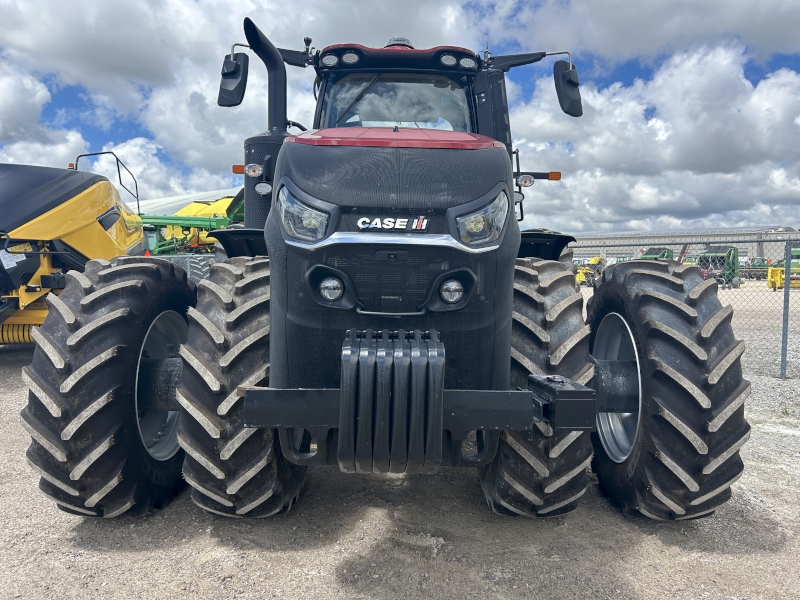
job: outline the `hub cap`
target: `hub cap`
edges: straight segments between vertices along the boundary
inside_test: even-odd
[[[639,418],[641,410],[642,391],[641,380],[641,364],[631,330],[622,316],[617,313],[609,313],[603,319],[597,331],[592,354],[595,359],[602,360],[635,361],[637,366],[639,397],[639,410],[633,413],[597,413],[597,432],[602,445],[610,459],[617,463],[621,463],[627,459],[634,445],[639,426]]]
[[[154,320],[147,332],[144,343],[140,351],[137,366],[137,376],[135,400],[139,434],[143,445],[152,458],[159,461],[165,461],[173,457],[178,452],[177,428],[180,416],[179,410],[167,410],[155,407],[156,402],[154,398],[140,397],[139,392],[140,366],[143,360],[160,360],[177,357],[181,345],[187,341],[188,324],[179,313],[172,311],[164,311]]]

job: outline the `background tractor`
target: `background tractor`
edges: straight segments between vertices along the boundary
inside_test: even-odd
[[[434,473],[442,467],[476,467],[488,505],[498,514],[548,517],[573,511],[586,488],[591,465],[604,491],[624,510],[657,519],[689,519],[711,514],[725,500],[743,468],[738,452],[750,433],[742,408],[750,389],[741,372],[742,343],[733,338],[730,308],[719,304],[716,280],[703,280],[700,268],[662,260],[630,260],[598,272],[586,322],[567,247],[573,237],[541,229],[520,230],[524,186],[556,174],[520,171],[512,143],[504,78],[509,69],[543,60],[547,51],[496,57],[449,45],[417,50],[406,38],[393,38],[384,49],[341,43],[315,52],[308,37],[303,51],[277,49],[249,18],[243,22],[247,46],[266,66],[269,82],[268,130],[245,140],[244,226],[212,231],[228,256],[195,289],[159,258],[89,261],[83,274],[71,276],[42,327],[28,376],[32,390],[22,418],[33,439],[28,454],[43,491],[70,513],[110,517],[163,504],[180,481],[180,462],[194,502],[211,513],[234,517],[264,517],[289,510],[300,494],[308,466],[336,465],[344,473]],[[295,136],[288,133],[285,64],[314,70],[317,105],[312,129]],[[245,93],[250,58],[233,47],[223,62],[219,105],[238,106]],[[555,89],[563,111],[574,118],[582,115],[578,74],[570,58],[554,63]]]

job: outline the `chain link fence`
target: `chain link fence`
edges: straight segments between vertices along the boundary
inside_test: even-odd
[[[746,374],[788,378],[800,378],[800,238],[768,239],[740,236],[723,239],[716,235],[703,239],[695,235],[688,239],[673,239],[633,236],[627,239],[620,235],[611,237],[605,242],[600,237],[571,244],[577,280],[587,301],[593,293],[594,280],[613,264],[635,259],[673,260],[683,263],[695,264],[702,270],[704,278],[715,278],[718,283],[718,296],[723,305],[733,306],[732,325],[737,338],[745,341],[747,349],[741,361]]]

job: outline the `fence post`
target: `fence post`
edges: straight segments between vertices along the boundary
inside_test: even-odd
[[[786,241],[785,252],[784,285],[784,299],[783,310],[782,333],[781,360],[780,375],[781,379],[786,380],[788,338],[790,287],[791,289],[791,277],[792,241]]]

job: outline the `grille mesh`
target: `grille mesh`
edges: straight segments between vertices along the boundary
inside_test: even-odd
[[[474,259],[459,252],[443,249],[440,254],[433,254],[430,248],[425,249],[424,256],[412,251],[409,260],[403,261],[376,260],[376,247],[351,246],[343,245],[338,247],[335,254],[328,254],[323,261],[325,265],[345,271],[350,277],[356,288],[356,295],[367,311],[384,312],[415,312],[424,303],[433,282],[443,271],[463,266],[468,266],[475,270]]]

